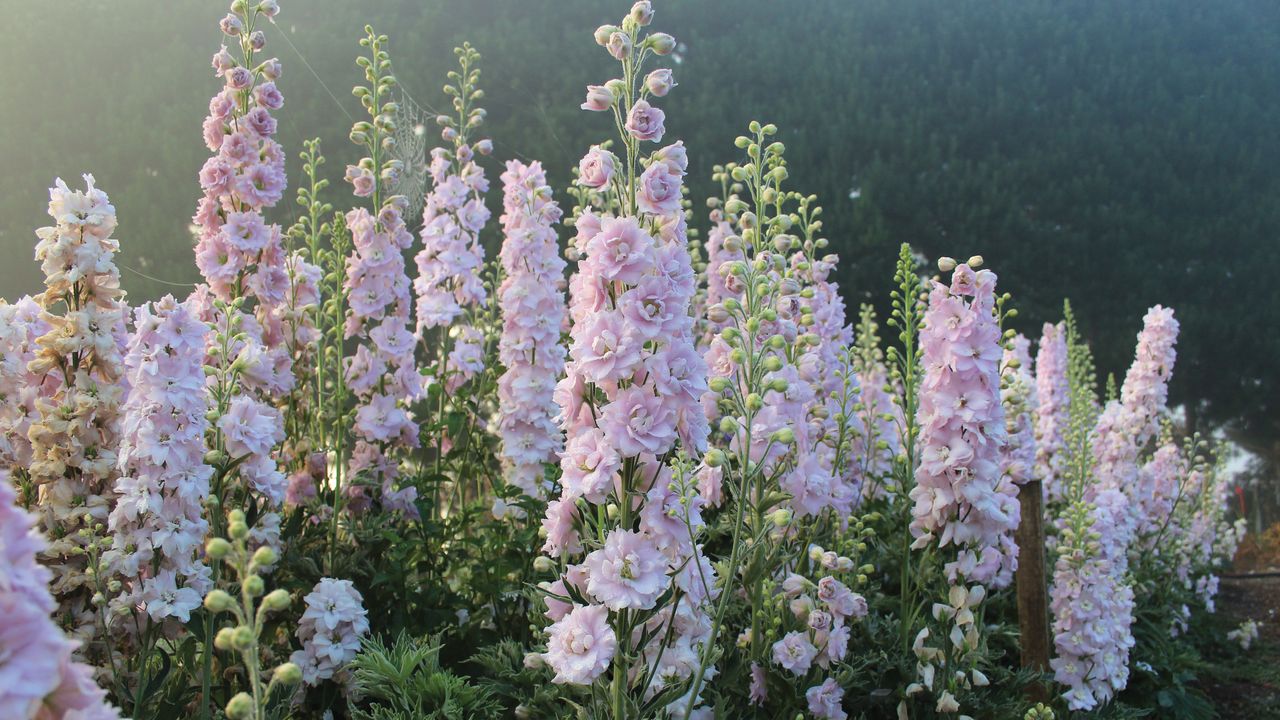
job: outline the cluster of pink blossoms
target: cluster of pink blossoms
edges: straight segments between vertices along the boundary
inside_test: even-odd
[[[356,439],[349,469],[352,474],[367,473],[380,485],[382,508],[415,517],[417,489],[411,486],[396,490],[394,484],[399,476],[398,463],[387,457],[387,447],[416,448],[419,444],[419,430],[405,405],[423,394],[422,379],[413,360],[416,341],[409,329],[411,308],[410,285],[402,252],[413,243],[402,217],[404,196],[393,196],[384,203],[376,218],[363,207],[347,212],[346,223],[353,240],[353,252],[346,262],[346,287],[349,307],[343,336],[359,340],[353,355],[344,359],[347,387],[356,395],[358,404],[353,429]],[[357,484],[346,488],[354,510],[363,509],[371,500]]]
[[[72,191],[59,179],[50,192],[49,213],[56,225],[39,229],[36,256],[45,275],[45,291],[36,298],[47,331],[35,339],[38,349],[27,369],[43,389],[35,399],[38,419],[27,428],[31,447],[30,478],[37,487],[44,525],[53,539],[44,556],[54,572],[53,593],[60,599],[62,616],[71,619],[85,637],[93,628],[93,608],[87,604],[90,579],[85,573],[84,538],[79,531],[106,520],[112,483],[115,477],[119,426],[118,412],[125,393],[121,347],[126,337],[126,311],[114,257],[120,245],[111,235],[116,226],[116,213],[106,194],[95,187],[91,175],[85,175],[86,191]]]
[[[843,467],[836,467],[836,439],[841,432],[858,436],[866,435],[860,415],[848,413],[841,422],[842,409],[837,402],[841,392],[856,403],[860,395],[857,376],[849,366],[847,350],[853,339],[852,329],[846,322],[845,306],[837,285],[827,279],[839,260],[834,254],[812,259],[802,250],[792,254],[791,263],[802,289],[812,291],[785,298],[779,317],[808,318],[805,339],[810,348],[800,356],[795,365],[796,376],[788,378],[787,401],[803,403],[796,428],[796,468],[782,480],[782,489],[792,494],[791,507],[802,516],[816,516],[829,507],[841,522],[850,515],[861,494],[864,481],[861,465],[849,457]],[[795,313],[784,306],[795,303]]]
[[[113,547],[103,557],[110,568],[127,582],[126,590],[112,600],[116,608],[142,607],[154,622],[174,618],[185,623],[212,585],[209,568],[199,557],[209,526],[202,513],[213,469],[204,462],[208,401],[202,362],[208,327],[185,306],[168,296],[155,303],[139,307],[135,313],[135,329],[125,361],[130,392],[125,404],[119,459],[122,476],[115,483],[117,499],[108,522],[114,537]]]
[[[53,393],[59,384],[57,376],[32,373],[29,366],[37,354],[37,338],[49,332],[50,326],[41,317],[42,309],[31,297],[25,296],[12,304],[0,301],[0,468],[17,472],[26,470],[31,465],[32,449],[28,435],[30,426],[39,419],[37,400]]]
[[[1097,504],[1104,522],[1115,527],[1117,542],[1104,547],[1103,551],[1122,573],[1127,566],[1127,552],[1141,519],[1138,514],[1141,506],[1138,496],[1144,492],[1139,481],[1139,456],[1146,445],[1158,432],[1161,414],[1165,408],[1169,382],[1176,357],[1175,346],[1179,327],[1172,310],[1156,305],[1144,316],[1144,326],[1139,334],[1133,363],[1126,374],[1119,401],[1109,402],[1098,419],[1093,446],[1096,481],[1088,490],[1086,499]]]
[[[1071,710],[1090,710],[1106,702],[1127,685],[1129,651],[1135,643],[1130,629],[1134,604],[1133,591],[1101,549],[1118,541],[1111,526],[1106,525],[1094,507],[1078,502],[1068,508],[1061,524],[1062,539],[1053,577],[1050,607],[1053,616],[1052,631],[1054,636],[1055,656],[1050,662],[1056,681],[1069,688],[1063,696]]]
[[[1011,345],[1005,349],[1001,370],[1003,379],[1001,393],[1002,403],[1005,409],[1006,431],[1006,444],[1002,454],[1002,469],[1008,480],[1019,485],[1033,478],[1036,465],[1037,453],[1035,438],[1035,416],[1038,406],[1036,379],[1032,369],[1028,339],[1020,334],[1012,338]]]
[[[297,634],[303,648],[291,654],[290,660],[301,669],[304,683],[314,686],[340,672],[359,652],[362,638],[369,633],[369,625],[362,597],[349,580],[322,578],[305,598],[306,609],[300,619]]]
[[[802,575],[790,572],[780,585],[792,618],[802,629],[788,631],[771,646],[771,660],[779,669],[797,677],[805,677],[814,666],[827,670],[834,664],[843,661],[849,650],[850,626],[868,614],[868,606],[864,597],[850,589],[833,575],[825,575],[815,583]],[[825,682],[808,690],[805,697],[815,717],[830,720],[844,720],[847,716],[841,706],[844,691],[829,677]],[[853,561],[817,547],[810,547],[810,555],[819,559],[820,567],[830,571],[850,572],[853,568]],[[762,705],[767,698],[766,676],[763,668],[753,663],[749,698],[753,704]]]
[[[239,59],[224,45],[211,61],[216,76],[222,79],[225,87],[211,99],[203,131],[207,147],[214,153],[198,174],[204,194],[193,218],[199,233],[195,261],[207,283],[194,292],[191,307],[216,331],[210,335],[210,361],[235,377],[222,391],[230,394],[227,413],[217,423],[227,439],[224,450],[234,458],[243,458],[236,467],[242,480],[273,507],[282,504],[287,482],[271,453],[284,436],[283,418],[269,401],[287,394],[295,385],[283,312],[296,279],[307,274],[291,273],[279,226],[267,222],[263,212],[278,203],[286,187],[284,150],[273,138],[278,125],[271,113],[283,106],[283,98],[275,83],[282,70],[277,59],[256,59],[265,46],[265,33],[252,27],[261,18],[273,19],[279,9],[273,2],[233,9],[219,24],[224,34],[239,45]],[[239,332],[224,356],[214,341],[218,330],[230,334],[234,324]],[[251,312],[226,305],[246,298],[257,300]]]
[[[506,480],[533,498],[543,495],[544,465],[555,459],[563,441],[554,420],[554,390],[567,354],[559,339],[565,322],[564,275],[565,262],[560,256],[554,224],[561,215],[540,163],[525,164],[512,160],[501,177],[504,190],[504,213],[501,218],[505,238],[500,255],[505,277],[497,293],[503,324],[497,353],[506,370],[498,382],[499,415],[498,422]]]
[[[0,619],[0,710],[0,717],[17,720],[118,720],[120,714],[105,702],[105,693],[94,684],[92,668],[71,659],[76,643],[66,638],[50,616],[57,607],[48,589],[51,572],[35,560],[45,546],[44,538],[34,529],[34,519],[16,505],[17,499],[7,470],[0,470]]]
[[[957,545],[957,558],[946,566],[953,584],[963,579],[984,584],[1006,583],[1016,564],[1016,547],[1011,536],[1020,516],[1015,490],[1002,489],[1001,451],[1006,440],[1005,421],[1000,395],[1001,333],[994,314],[995,274],[985,269],[975,273],[966,263],[955,267],[950,286],[937,282],[931,291],[920,337],[924,375],[921,386],[919,411],[921,462],[916,471],[916,485],[909,494],[915,503],[911,528],[918,548],[937,538],[940,546]]]
[[[1066,461],[1064,436],[1069,419],[1070,389],[1067,374],[1067,335],[1065,323],[1052,324],[1044,323],[1036,357],[1035,374],[1037,405],[1035,419],[1035,441],[1036,455],[1035,476],[1042,480],[1045,497],[1051,501],[1063,498],[1063,467]]]
[[[488,299],[483,276],[485,251],[478,235],[491,217],[483,199],[490,186],[483,169],[476,161],[476,155],[489,154],[493,144],[487,139],[469,143],[467,135],[448,117],[441,117],[443,140],[453,143],[453,150],[438,146],[431,151],[430,173],[434,186],[426,197],[421,234],[423,246],[415,257],[418,274],[413,283],[417,298],[417,336],[421,340],[430,328],[448,328],[454,341],[443,367],[445,390],[452,392],[480,372],[484,365],[484,333],[469,321],[456,325],[455,320],[486,304]],[[483,111],[476,107],[471,112],[474,118],[483,118]],[[463,130],[470,126],[469,118],[463,121]]]
[[[546,590],[551,624],[545,657],[559,683],[590,684],[614,663],[623,662],[629,683],[651,678],[638,692],[647,700],[669,685],[690,679],[701,666],[702,646],[710,640],[711,623],[703,607],[715,596],[715,573],[695,539],[702,525],[702,500],[693,485],[688,461],[664,462],[670,456],[704,452],[709,430],[699,401],[706,390],[706,367],[694,344],[690,307],[696,290],[681,199],[687,158],[681,142],[661,148],[642,160],[644,169],[621,167],[618,158],[596,145],[581,162],[578,182],[593,200],[577,217],[573,252],[580,262],[570,282],[571,358],[554,393],[566,437],[560,498],[549,503],[543,526],[548,536],[543,551],[560,557],[591,551]],[[639,98],[625,80],[590,88],[583,109],[602,112],[615,108],[624,116],[628,158],[638,157],[640,143],[662,141],[665,115],[644,98],[664,95],[672,85],[669,71],[654,71],[646,76]],[[637,30],[652,21],[652,6],[641,0],[621,27],[602,26],[595,38],[638,79],[630,64],[651,52],[663,55],[675,45],[671,38],[659,32],[637,40]],[[613,504],[622,510],[604,526],[598,526],[598,507]],[[698,698],[680,698],[667,707],[681,719]],[[635,622],[636,611],[657,610],[644,623]],[[639,645],[642,638],[666,636],[670,642]],[[675,592],[661,607],[658,602],[674,584]]]

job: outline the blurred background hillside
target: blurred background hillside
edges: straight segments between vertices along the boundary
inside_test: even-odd
[[[702,224],[712,165],[738,158],[732,142],[752,118],[777,123],[788,150],[794,187],[822,198],[827,235],[842,259],[838,277],[850,306],[873,301],[883,311],[898,242],[909,242],[926,256],[983,254],[1020,311],[1014,326],[1036,338],[1042,322],[1059,320],[1063,298],[1070,296],[1105,374],[1124,375],[1145,308],[1158,302],[1175,307],[1183,329],[1170,402],[1183,405],[1189,427],[1228,436],[1252,454],[1234,464],[1251,480],[1238,501],[1255,524],[1280,518],[1280,332],[1280,292],[1273,278],[1280,250],[1280,7],[1270,0],[1017,0],[661,0],[655,25],[683,42],[674,68],[679,86],[664,102],[670,137],[689,145],[696,226]],[[199,135],[209,96],[219,87],[209,68],[224,3],[205,0],[64,0],[41,3],[0,0],[9,28],[0,61],[0,296],[38,291],[41,277],[30,257],[52,179],[92,171],[119,209],[125,285],[135,303],[197,281],[187,226],[198,195],[196,172],[207,156]],[[451,48],[468,39],[480,50],[495,162],[512,157],[542,160],[559,187],[588,145],[610,132],[601,117],[578,110],[586,83],[606,80],[610,61],[590,38],[596,25],[618,20],[630,3],[595,0],[287,0],[267,47],[285,63],[280,135],[294,164],[303,139],[321,136],[333,185],[327,200],[342,208],[351,199],[340,172],[356,155],[345,135],[358,106],[348,90],[360,76],[353,60],[366,21],[389,36],[397,75],[411,96],[425,107],[446,105],[440,88],[455,59]],[[282,202],[277,220],[290,223],[293,205]]]

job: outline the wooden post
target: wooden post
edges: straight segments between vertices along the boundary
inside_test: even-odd
[[[1043,522],[1043,491],[1040,479],[1033,479],[1022,485],[1019,491],[1021,518],[1016,534],[1016,541],[1019,548],[1019,557],[1016,575],[1017,603],[1020,633],[1021,665],[1026,668],[1033,668],[1041,672],[1047,672],[1049,666],[1050,644],[1045,563],[1045,538]],[[1049,693],[1042,683],[1035,683],[1029,689],[1029,697],[1034,702],[1046,701]]]

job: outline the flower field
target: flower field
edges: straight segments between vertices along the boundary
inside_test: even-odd
[[[1034,338],[1013,331],[1018,296],[981,257],[927,259],[902,244],[888,316],[845,304],[819,198],[788,172],[786,128],[756,121],[718,147],[689,147],[667,132],[663,98],[680,90],[672,56],[679,46],[646,0],[581,39],[614,59],[614,75],[588,87],[580,109],[599,121],[598,136],[573,139],[583,156],[568,187],[552,187],[537,159],[503,157],[503,144],[486,137],[481,52],[464,43],[442,89],[451,111],[419,122],[394,73],[392,39],[368,27],[353,50],[361,115],[348,136],[364,157],[333,179],[319,139],[286,148],[276,126],[289,84],[272,48],[281,10],[276,0],[235,0],[221,22],[202,137],[210,155],[192,184],[193,261],[204,281],[191,293],[130,305],[115,258],[128,228],[92,175],[50,188],[49,225],[34,232],[44,291],[0,306],[0,720],[130,718],[582,719],[849,718],[1214,718],[1214,709],[1195,681],[1206,656],[1242,658],[1259,632],[1253,621],[1229,627],[1214,613],[1219,581],[1244,533],[1229,511],[1223,447],[1185,428],[1167,399],[1180,329],[1174,309],[1158,305],[1133,322],[1136,349],[1124,377],[1101,380],[1070,304]],[[694,198],[685,186],[690,153],[716,157],[713,198]],[[302,157],[302,177],[285,177],[286,156]],[[296,223],[280,225],[281,208],[296,201]]]

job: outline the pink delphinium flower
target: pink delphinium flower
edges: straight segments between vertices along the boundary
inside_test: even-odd
[[[1044,323],[1035,365],[1037,402],[1035,428],[1036,462],[1035,475],[1041,479],[1046,497],[1052,500],[1061,499],[1063,491],[1060,484],[1065,458],[1063,444],[1068,416],[1070,390],[1067,377],[1067,342],[1065,325]]]
[[[503,177],[505,213],[501,217],[505,238],[500,257],[506,276],[497,293],[502,316],[502,333],[499,343],[499,359],[506,369],[498,381],[499,417],[498,422],[506,480],[534,498],[543,494],[544,467],[561,448],[562,436],[554,421],[553,393],[567,354],[559,338],[565,320],[564,277],[565,262],[560,258],[557,238],[553,225],[561,216],[540,164],[509,161]]]
[[[570,557],[589,550],[585,558],[557,581],[593,603],[561,617],[549,630],[547,661],[556,671],[556,681],[583,685],[595,681],[612,662],[623,662],[627,686],[613,689],[643,702],[675,683],[696,676],[697,683],[714,675],[714,667],[702,665],[711,629],[706,607],[720,591],[702,580],[715,574],[696,543],[701,524],[695,458],[706,448],[708,425],[699,400],[706,385],[706,365],[694,345],[690,308],[697,291],[681,197],[685,167],[683,147],[662,149],[641,160],[638,138],[657,141],[662,135],[662,114],[639,97],[638,73],[628,89],[610,83],[608,102],[631,108],[628,131],[621,139],[627,151],[609,157],[597,146],[583,159],[577,183],[584,201],[573,224],[577,231],[568,254],[578,265],[569,282],[570,358],[552,396],[561,410],[557,420],[566,435],[560,498],[550,501],[543,524],[547,537],[544,552]],[[636,633],[669,636],[671,641],[636,647],[637,653],[614,658],[615,631],[637,637]],[[699,693],[692,690],[666,707],[672,717],[700,717]],[[636,28],[602,34],[601,42],[622,53]],[[592,524],[605,504],[618,507],[598,536],[578,532]],[[593,88],[586,108],[594,109],[606,99]],[[607,637],[608,655],[595,654]],[[674,580],[680,592],[666,592]],[[638,182],[647,167],[647,182]]]
[[[116,468],[120,405],[125,392],[121,347],[125,336],[126,308],[114,259],[120,245],[111,235],[116,226],[115,211],[106,194],[95,186],[93,177],[85,174],[86,189],[72,191],[60,178],[51,190],[48,211],[56,225],[39,229],[35,255],[45,275],[45,291],[36,298],[47,330],[35,339],[37,350],[27,365],[37,416],[26,429],[30,447],[29,479],[36,486],[43,525],[54,537],[43,556],[54,570],[53,592],[59,599],[61,613],[72,620],[85,640],[92,632],[95,610],[89,603],[91,592],[83,547],[88,539],[79,530],[106,519]]]
[[[822,684],[809,688],[805,694],[808,708],[815,718],[822,718],[828,720],[845,720],[848,716],[841,706],[844,692],[834,678],[827,678]]]
[[[41,308],[31,297],[25,296],[12,304],[0,301],[0,467],[17,472],[26,470],[31,465],[32,453],[29,431],[31,424],[39,419],[36,400],[49,397],[58,387],[58,379],[54,374],[38,375],[30,371],[29,366],[36,356],[36,339],[49,332],[50,326],[41,316]]]
[[[656,547],[652,538],[630,530],[614,530],[606,539],[603,547],[589,554],[583,563],[588,575],[587,591],[611,610],[632,609],[651,609],[657,599],[670,584],[667,560]]]
[[[125,360],[131,389],[125,408],[119,459],[122,476],[115,485],[118,501],[109,518],[108,526],[114,535],[113,548],[103,555],[106,563],[127,580],[124,592],[112,599],[115,608],[127,608],[140,604],[154,621],[174,617],[184,622],[211,586],[210,571],[199,556],[209,527],[203,513],[213,469],[203,461],[209,402],[203,370],[203,356],[208,328],[189,308],[169,296],[136,309],[134,334]],[[261,436],[272,445],[280,439],[272,436],[279,423],[267,422]],[[233,410],[238,402],[253,402],[240,395],[233,402]]]
[[[303,681],[309,685],[316,685],[340,672],[358,653],[362,638],[368,634],[369,626],[361,595],[349,580],[322,578],[305,598],[306,609],[299,621],[297,636],[302,644],[302,649],[294,652],[289,660],[301,668]]]
[[[543,657],[555,672],[553,682],[583,685],[589,684],[607,671],[617,648],[616,635],[608,622],[609,610],[601,605],[577,606],[548,628],[548,651]]]
[[[956,267],[950,287],[937,282],[930,293],[920,338],[924,369],[919,410],[921,460],[911,494],[915,504],[911,529],[919,547],[935,537],[942,548],[955,543],[958,558],[947,566],[949,576],[987,584],[1013,569],[1008,565],[1015,557],[1001,560],[1017,522],[1017,500],[1000,491],[1000,449],[1005,441],[1004,414],[999,395],[1000,331],[994,315],[995,275],[986,269],[975,273],[966,264]]]
[[[488,141],[473,142],[471,135],[484,118],[484,110],[471,106],[475,78],[469,68],[479,57],[467,46],[459,51],[464,66],[459,96],[466,97],[467,116],[439,116],[443,127],[441,137],[452,147],[436,147],[431,152],[430,174],[434,186],[426,198],[421,235],[423,246],[415,257],[418,274],[413,283],[417,305],[416,335],[430,353],[439,357],[446,387],[451,392],[474,377],[483,366],[483,332],[476,327],[478,310],[488,305],[488,294],[483,277],[485,250],[479,236],[490,215],[483,201],[489,186],[483,169],[477,162],[477,154],[486,154],[491,145]],[[432,328],[450,328],[449,334],[427,341],[427,334]],[[457,337],[462,348],[450,348],[449,337]]]
[[[96,720],[118,720],[119,713],[105,701],[105,693],[92,682],[92,668],[71,660],[77,643],[67,639],[49,615],[57,606],[48,588],[52,573],[36,561],[36,556],[45,546],[44,538],[34,529],[35,520],[16,505],[17,499],[7,470],[0,470],[0,618],[0,644],[5,650],[0,656],[0,718],[90,718]]]
[[[271,112],[282,107],[285,100],[276,82],[280,74],[279,60],[261,56],[266,36],[259,30],[245,36],[250,9],[234,9],[223,19],[223,30],[234,30],[236,53],[223,46],[214,56],[211,67],[225,85],[211,100],[203,127],[206,145],[212,153],[198,175],[203,193],[192,219],[197,231],[196,263],[205,281],[188,299],[188,308],[210,327],[205,364],[216,371],[209,382],[223,383],[242,420],[255,420],[252,431],[269,442],[240,434],[238,444],[219,447],[216,434],[210,436],[210,449],[244,456],[235,470],[245,489],[263,497],[271,508],[283,502],[286,479],[276,464],[275,447],[284,437],[283,416],[271,407],[295,389],[289,301],[297,276],[291,273],[280,226],[267,222],[265,213],[278,203],[286,189],[285,152],[273,137],[277,128]],[[225,345],[217,340],[219,334],[236,337]]]

